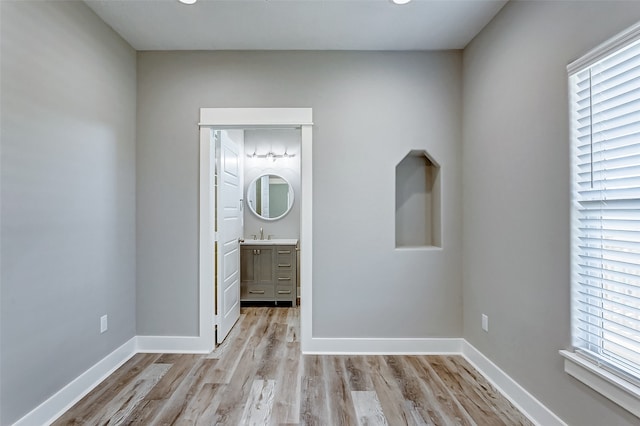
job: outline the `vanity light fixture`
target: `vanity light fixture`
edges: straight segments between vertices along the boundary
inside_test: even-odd
[[[275,163],[276,159],[283,158],[290,158],[295,157],[295,154],[290,154],[285,150],[286,151],[282,154],[277,154],[271,151],[265,154],[257,154],[255,150],[253,154],[248,154],[247,157],[252,158],[264,158],[268,160],[274,161]]]
[[[403,5],[408,3],[412,0],[391,0],[394,4],[401,5]]]
[[[183,4],[190,5],[195,4],[197,0],[178,0],[179,2]]]

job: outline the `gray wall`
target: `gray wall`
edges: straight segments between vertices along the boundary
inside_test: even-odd
[[[135,331],[135,127],[136,56],[134,51],[81,2],[2,2],[1,7],[1,207],[1,388],[2,426],[14,422],[133,336]],[[99,316],[109,314],[109,331],[99,334]]]
[[[138,273],[137,330],[139,335],[195,335],[198,331],[198,121],[199,107],[312,107],[314,115],[313,182],[314,337],[393,337],[460,336],[462,332],[461,265],[461,52],[410,53],[366,52],[140,52],[138,56],[137,269]],[[442,165],[443,250],[395,250],[395,167],[410,150],[425,149]]]
[[[248,238],[253,234],[259,234],[259,229],[263,227],[265,239],[268,235],[273,235],[273,238],[291,238],[298,239],[300,234],[300,131],[292,129],[257,129],[244,131],[245,153],[251,155],[257,146],[257,154],[264,154],[272,148],[276,154],[282,154],[286,148],[288,153],[296,156],[288,159],[281,158],[274,162],[260,158],[253,159],[244,157],[244,199],[247,200],[247,187],[256,177],[268,173],[278,174],[286,179],[292,186],[294,193],[294,203],[291,210],[284,218],[273,221],[265,220],[253,214],[245,201],[244,220],[244,236]]]
[[[610,425],[639,424],[637,419],[564,373],[558,350],[570,347],[569,194],[569,149],[567,64],[640,19],[640,2],[510,2],[467,48],[464,53],[464,285],[464,337],[570,425]],[[489,334],[481,331],[481,313],[489,315]]]

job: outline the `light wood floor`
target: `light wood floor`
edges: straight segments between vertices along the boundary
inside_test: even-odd
[[[299,308],[242,308],[240,320],[224,343],[209,355],[137,354],[53,424],[60,425],[281,425],[287,424],[330,425],[532,425],[529,421],[504,398],[475,370],[461,356],[301,356],[299,344]]]

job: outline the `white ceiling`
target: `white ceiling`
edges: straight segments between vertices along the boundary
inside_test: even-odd
[[[175,0],[84,0],[94,11],[137,50],[436,50],[464,48],[504,5],[508,0],[414,0],[406,5],[396,5],[387,0],[199,0],[195,5],[184,5]]]

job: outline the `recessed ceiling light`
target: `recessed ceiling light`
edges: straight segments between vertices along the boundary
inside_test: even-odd
[[[412,0],[390,0],[395,4],[401,5],[409,3]]]
[[[197,0],[178,0],[179,2],[184,4],[191,5],[195,3],[196,3]]]

